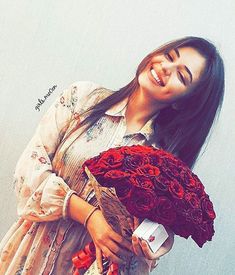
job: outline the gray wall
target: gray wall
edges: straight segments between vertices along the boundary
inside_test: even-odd
[[[195,171],[201,178],[214,203],[217,214],[215,225],[216,233],[212,242],[200,249],[191,241],[176,237],[174,248],[168,255],[162,258],[159,267],[154,274],[172,275],[223,274],[232,274],[234,269],[233,264],[235,248],[234,235],[235,230],[234,213],[234,179],[235,130],[234,126],[235,108],[235,77],[235,56],[234,45],[235,21],[234,17],[235,5],[234,0],[192,0],[175,1],[145,0],[115,0],[31,1],[1,1],[0,6],[1,13],[0,22],[0,95],[1,100],[0,117],[1,132],[0,141],[1,162],[0,169],[0,235],[1,239],[16,217],[16,209],[15,196],[13,191],[12,176],[15,165],[22,151],[31,137],[40,118],[58,94],[71,83],[80,80],[91,80],[113,89],[119,88],[133,77],[136,66],[146,54],[164,42],[187,35],[203,36],[215,42],[224,58],[226,69],[226,94],[223,109],[219,120],[213,132],[205,152],[198,161]],[[58,87],[42,106],[40,113],[34,109],[38,99],[43,97],[54,84]]]

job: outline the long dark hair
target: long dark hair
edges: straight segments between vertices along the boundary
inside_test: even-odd
[[[154,55],[165,53],[175,48],[186,47],[191,47],[198,51],[206,60],[205,68],[199,80],[188,95],[178,101],[180,108],[176,109],[171,106],[162,109],[159,114],[154,120],[152,126],[154,130],[152,135],[150,141],[156,143],[160,147],[176,155],[190,167],[192,168],[206,139],[217,114],[220,111],[223,100],[224,92],[224,68],[223,61],[213,44],[207,40],[200,38],[191,36],[172,41],[164,45],[150,53],[142,60],[137,69],[135,78],[126,85],[105,98],[87,110],[87,116],[73,131],[82,126],[86,125],[83,132],[100,119],[109,108],[126,97],[132,94],[138,87],[138,76],[144,69]]]

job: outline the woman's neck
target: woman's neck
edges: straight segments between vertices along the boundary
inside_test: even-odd
[[[125,114],[126,119],[136,124],[143,125],[154,115],[157,113],[166,106],[164,103],[164,105],[153,100],[154,99],[145,95],[143,90],[139,89],[138,89],[130,95],[128,102],[127,108]]]

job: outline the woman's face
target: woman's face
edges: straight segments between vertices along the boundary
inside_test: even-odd
[[[160,103],[166,103],[167,105],[177,101],[177,99],[182,98],[197,81],[205,66],[206,59],[197,51],[193,48],[189,47],[184,47],[180,48],[176,48],[170,51],[166,54],[154,55],[144,70],[139,74],[138,80],[140,88],[144,93],[144,95],[152,97],[152,99],[157,101]]]

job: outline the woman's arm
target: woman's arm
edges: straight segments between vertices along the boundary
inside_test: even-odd
[[[120,264],[124,264],[125,262],[123,258],[133,256],[131,242],[130,242],[120,235],[115,232],[107,222],[104,217],[101,211],[99,210],[92,212],[94,210],[94,206],[91,205],[79,197],[75,194],[73,194],[70,199],[68,206],[68,215],[74,220],[79,222],[83,224],[87,220],[87,229],[89,232],[92,238],[96,248],[96,256],[98,268],[102,273],[102,254],[111,261]],[[92,213],[91,217],[88,213]],[[88,221],[86,217],[89,217]]]
[[[56,220],[62,217],[66,218],[67,207],[67,203],[73,192],[64,180],[64,179],[58,176],[54,173],[51,161],[53,159],[55,152],[63,137],[75,113],[80,107],[80,105],[90,92],[96,88],[96,84],[89,82],[76,82],[62,92],[41,119],[34,135],[23,152],[18,161],[15,169],[14,176],[15,192],[18,200],[17,207],[18,215],[26,219],[39,222],[42,221],[51,221]]]

